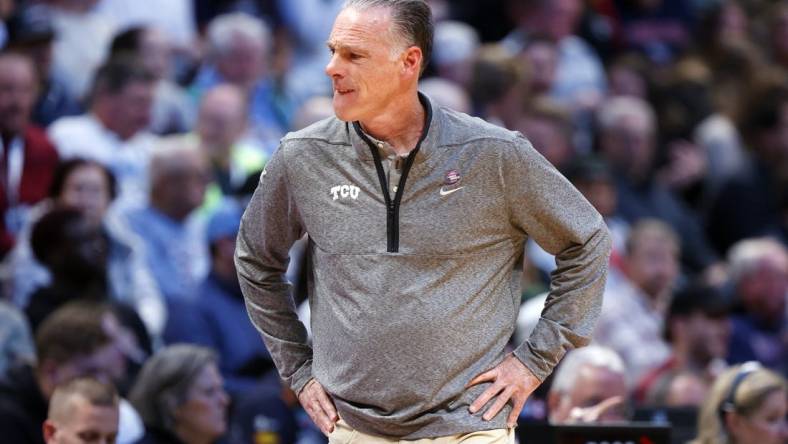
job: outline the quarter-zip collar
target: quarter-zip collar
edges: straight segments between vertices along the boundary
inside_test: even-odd
[[[425,111],[425,122],[420,139],[422,139],[420,147],[414,159],[413,163],[418,164],[426,160],[437,146],[438,142],[439,125],[438,120],[433,112],[433,104],[427,96],[419,92],[419,100]],[[364,137],[370,138],[363,131],[359,122],[347,122],[348,131],[350,142],[355,149],[359,159],[372,162],[374,158],[372,153],[370,147],[364,139]]]

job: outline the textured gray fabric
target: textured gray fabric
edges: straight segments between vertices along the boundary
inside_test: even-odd
[[[429,130],[407,179],[401,205],[399,253],[386,252],[386,209],[370,150],[350,124],[331,118],[285,137],[273,156],[244,215],[238,239],[236,262],[250,317],[260,331],[281,374],[297,392],[314,376],[332,396],[341,417],[354,428],[370,434],[416,439],[506,427],[509,406],[490,422],[469,413],[468,406],[487,386],[464,387],[476,375],[503,360],[505,346],[513,331],[520,301],[521,256],[528,235],[557,258],[557,267],[542,317],[528,341],[516,348],[515,355],[542,380],[546,377],[568,349],[587,344],[599,313],[611,241],[601,216],[520,134],[496,127],[481,120],[435,106]],[[306,332],[298,321],[285,279],[288,247],[305,232],[309,234],[308,252],[314,268],[309,285],[313,347],[308,346]],[[343,185],[359,187],[357,192],[332,193],[331,188]],[[446,186],[446,177],[452,169],[460,174],[459,182]]]

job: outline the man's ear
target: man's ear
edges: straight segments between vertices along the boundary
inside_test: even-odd
[[[44,439],[46,443],[50,443],[50,441],[54,440],[54,436],[57,432],[57,428],[53,421],[48,419],[43,423],[42,427]]]
[[[421,69],[425,62],[423,59],[423,54],[421,50],[418,46],[411,46],[405,50],[403,57],[403,71],[409,75],[414,75],[417,77],[420,75]]]

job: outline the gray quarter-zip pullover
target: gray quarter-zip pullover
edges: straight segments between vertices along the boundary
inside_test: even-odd
[[[261,177],[259,185],[243,217],[235,258],[250,317],[261,333],[282,377],[298,392],[314,376],[333,398],[340,416],[355,429],[371,434],[414,439],[505,427],[510,405],[489,422],[468,411],[468,406],[489,384],[465,388],[470,379],[500,362],[514,328],[519,306],[523,247],[528,236],[557,258],[557,266],[542,316],[529,339],[513,352],[540,380],[546,378],[567,350],[587,344],[600,310],[611,239],[600,215],[521,135],[445,108],[435,108],[421,95],[428,115],[423,139],[404,167],[396,194],[384,195],[380,156],[356,125],[331,118],[284,137]],[[285,277],[290,246],[306,232],[309,236],[308,250],[313,268],[309,281],[313,344],[309,346],[305,329],[298,319]]]

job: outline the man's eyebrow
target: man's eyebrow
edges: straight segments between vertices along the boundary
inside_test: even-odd
[[[340,51],[340,50],[344,51],[348,51],[354,53],[364,55],[368,53],[367,51],[361,48],[350,45],[338,43],[330,40],[326,42],[326,46],[331,50]]]

